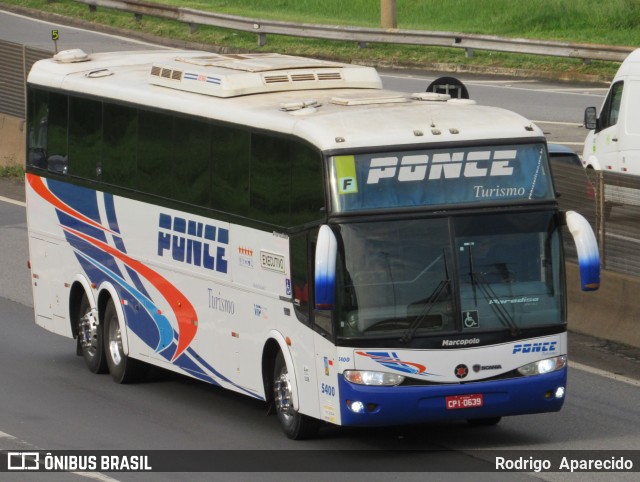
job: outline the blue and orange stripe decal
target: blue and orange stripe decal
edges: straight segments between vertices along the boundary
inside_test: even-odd
[[[165,299],[173,312],[178,324],[178,341],[177,348],[171,360],[173,362],[187,349],[196,336],[198,323],[196,311],[187,298],[169,281],[154,270],[142,263],[132,258],[122,251],[111,246],[105,242],[70,227],[61,225],[64,231],[84,241],[119,260],[151,283]],[[85,224],[116,236],[119,234],[79,212],[57,197],[45,184],[42,178],[33,174],[27,173],[27,180],[32,189],[42,198],[58,210],[73,218]],[[114,227],[113,223],[109,223]]]

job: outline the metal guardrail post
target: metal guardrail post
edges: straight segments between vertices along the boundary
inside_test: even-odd
[[[381,27],[385,29],[397,29],[397,15],[396,0],[381,0]]]
[[[605,194],[604,171],[595,171],[596,179],[596,190],[597,194],[596,215],[596,220],[598,240],[599,249],[600,253],[601,267],[606,269],[606,248],[605,244],[606,224],[606,219],[607,215],[605,202]]]

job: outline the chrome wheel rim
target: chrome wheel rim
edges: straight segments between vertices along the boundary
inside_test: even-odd
[[[89,309],[80,320],[81,343],[82,347],[89,356],[92,357],[96,355],[98,347],[98,341],[97,330],[98,324],[93,311]]]
[[[291,400],[291,386],[286,368],[285,366],[280,374],[276,379],[274,385],[274,393],[275,405],[278,412],[286,421],[292,420],[293,414]]]
[[[109,331],[108,336],[109,344],[108,342],[109,352],[112,360],[115,365],[120,365],[123,359],[124,355],[122,344],[122,340],[121,333],[117,319],[112,319],[109,325]]]

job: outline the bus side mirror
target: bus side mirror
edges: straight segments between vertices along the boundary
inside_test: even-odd
[[[595,107],[586,107],[584,115],[584,125],[586,129],[591,130],[597,129],[597,116]]]
[[[320,227],[316,244],[315,263],[315,308],[318,310],[333,310],[335,301],[336,266],[337,252],[337,241],[333,232],[327,224]]]
[[[576,245],[578,257],[581,282],[581,287],[583,291],[593,291],[598,289],[600,285],[600,260],[597,242],[595,235],[588,221],[581,215],[573,211],[566,212],[566,223],[568,228],[574,239]]]

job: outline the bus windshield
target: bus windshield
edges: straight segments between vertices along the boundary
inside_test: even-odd
[[[331,176],[332,210],[336,212],[352,212],[365,210],[476,203],[525,201],[553,199],[554,195],[549,174],[546,149],[543,143],[532,144],[462,147],[333,156],[331,160]]]
[[[485,331],[510,330],[513,334],[529,328],[566,323],[560,232],[556,216],[547,211],[522,214],[481,215],[341,224],[338,229],[340,251],[337,278],[337,332],[339,337],[388,337],[408,341],[414,337],[458,332],[470,334]]]

